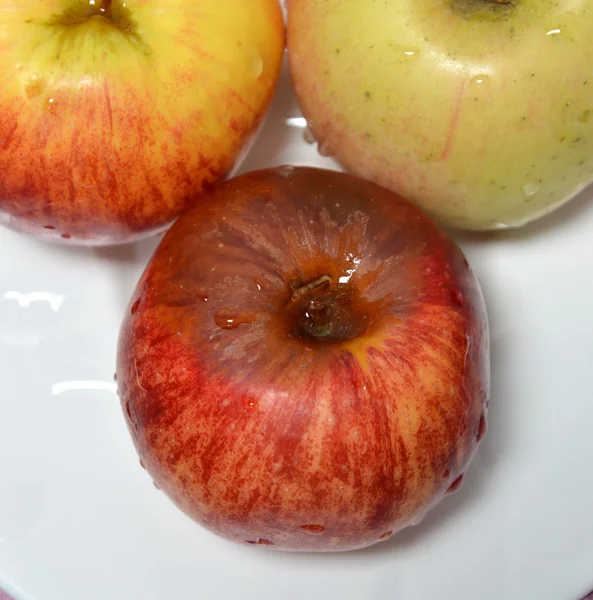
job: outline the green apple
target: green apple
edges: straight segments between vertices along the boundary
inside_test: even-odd
[[[206,187],[225,176],[251,138],[271,99],[284,54],[284,24],[278,0],[0,0],[0,223],[55,241],[102,243],[124,242],[164,228]]]
[[[593,179],[593,4],[587,0],[288,0],[288,48],[297,97],[323,152],[335,156],[348,170],[386,186],[411,199],[446,224],[465,229],[491,229],[522,225],[551,211],[572,198]]]

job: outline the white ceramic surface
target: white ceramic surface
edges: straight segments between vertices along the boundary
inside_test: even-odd
[[[593,588],[593,206],[591,189],[556,214],[520,231],[458,237],[483,285],[491,318],[493,383],[489,431],[459,493],[448,498],[418,526],[366,551],[335,555],[295,555],[230,544],[210,534],[181,514],[153,484],[140,467],[124,424],[113,381],[115,346],[120,319],[138,277],[156,244],[156,240],[116,249],[75,249],[45,245],[2,228],[0,234],[0,585],[20,600],[277,600],[326,599],[359,600],[576,600]],[[303,140],[303,124],[285,69],[272,111],[241,171],[286,163],[338,167]]]

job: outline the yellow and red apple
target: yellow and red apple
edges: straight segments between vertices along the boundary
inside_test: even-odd
[[[254,172],[225,182],[180,216],[166,235],[146,269],[132,297],[119,337],[117,380],[126,422],[142,462],[156,483],[185,513],[215,532],[237,542],[288,550],[346,550],[371,545],[414,523],[449,492],[456,490],[485,430],[489,388],[488,324],[481,289],[459,247],[416,207],[383,188],[347,174],[308,168],[287,167]]]
[[[284,44],[284,25],[278,0],[29,0],[0,0],[0,223],[49,239],[105,243],[124,242],[163,228],[212,183],[226,176],[266,111],[280,70]]]
[[[401,193],[450,226],[472,229],[490,229],[521,225],[551,211],[573,197],[593,179],[593,97],[591,71],[593,59],[593,9],[589,0],[295,0],[288,0],[288,49],[297,95],[310,126],[324,152],[334,155],[347,169]]]

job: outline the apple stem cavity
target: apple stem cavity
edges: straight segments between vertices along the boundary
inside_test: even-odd
[[[291,336],[309,342],[342,342],[353,339],[364,333],[369,325],[370,308],[358,297],[358,293],[354,288],[342,289],[332,289],[333,280],[330,275],[326,274],[308,283],[298,286],[291,281],[290,285],[293,292],[291,299],[287,307],[288,313],[292,318]]]
[[[483,18],[494,18],[494,19],[508,15],[509,11],[513,10],[517,0],[449,0],[452,9],[466,17]]]
[[[292,295],[292,301],[296,302],[303,296],[326,285],[327,284],[331,284],[332,280],[330,276],[326,274],[311,282],[295,289]]]
[[[108,19],[112,20],[111,19],[111,9],[112,1],[110,0],[100,0],[98,7],[99,12]]]

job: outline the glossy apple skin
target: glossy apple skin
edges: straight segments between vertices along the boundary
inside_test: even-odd
[[[346,174],[309,168],[287,167],[254,172],[226,182],[175,222],[154,254],[133,295],[120,332],[116,376],[124,414],[141,461],[158,486],[189,516],[218,534],[235,541],[286,550],[339,551],[368,546],[421,519],[428,510],[457,486],[485,431],[489,388],[489,341],[485,305],[478,283],[459,248],[420,210],[383,188]],[[343,342],[306,341],[294,335],[287,314],[291,309],[291,281],[308,282],[328,273],[337,287],[352,291],[366,310],[367,332]]]
[[[335,157],[350,171],[394,190],[418,204],[444,224],[458,228],[482,230],[519,226],[546,214],[572,198],[593,180],[593,115],[591,111],[590,66],[593,60],[593,9],[589,0],[518,0],[506,5],[480,0],[351,0],[288,0],[288,46],[291,69],[299,102],[324,152]],[[474,6],[474,13],[462,9]]]
[[[111,1],[111,10],[117,25],[99,15],[100,0],[93,7],[86,0],[14,2],[2,0],[0,4],[0,224],[56,242],[101,244],[127,242],[165,228],[185,206],[194,201],[208,187],[225,176],[250,141],[270,101],[280,69],[284,45],[284,23],[277,0],[191,0],[145,0]],[[81,21],[75,24],[50,23],[56,15],[63,15],[69,9]],[[119,26],[126,21],[126,32]]]

